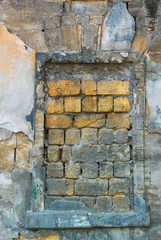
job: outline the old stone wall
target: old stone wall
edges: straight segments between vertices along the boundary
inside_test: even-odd
[[[160,16],[161,2],[157,0],[127,0],[91,1],[17,0],[1,0],[0,5],[0,116],[0,239],[5,240],[31,239],[48,240],[109,240],[119,239],[126,240],[161,240],[161,179],[160,174],[161,110],[160,96],[161,88],[161,51]]]

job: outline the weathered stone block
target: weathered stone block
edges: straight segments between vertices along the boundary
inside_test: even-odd
[[[90,163],[83,163],[82,166],[82,176],[85,178],[89,178],[89,179],[93,178],[97,178],[98,176],[98,164],[96,163],[88,164]]]
[[[82,101],[82,110],[85,112],[97,112],[97,97],[93,97],[89,96],[88,97],[84,97],[86,98]]]
[[[80,182],[80,180],[75,183],[75,194],[81,196],[92,196],[107,195],[108,193],[108,180],[81,180]]]
[[[127,95],[131,92],[129,90],[130,82],[128,81],[124,81],[113,80],[109,81],[101,81],[97,83],[97,91],[98,95],[103,95],[101,94],[108,95]]]
[[[129,112],[130,110],[130,105],[129,101],[127,97],[118,97],[114,99],[114,112]]]
[[[49,129],[48,136],[48,143],[50,144],[63,145],[64,143],[64,130],[60,129]]]
[[[69,129],[67,130],[66,131],[66,144],[69,145],[73,145],[79,142],[80,140],[80,130],[76,129]]]
[[[71,179],[78,179],[80,175],[80,164],[78,163],[73,163],[71,162],[65,165],[65,177]]]
[[[64,40],[67,52],[68,51],[76,51],[78,48],[78,34],[77,29],[75,24],[70,26],[69,25],[67,26],[63,26]]]
[[[79,95],[80,93],[80,80],[59,80],[55,81],[49,81],[48,80],[47,85],[49,89],[49,95],[52,96],[64,96],[75,95]]]
[[[81,110],[81,99],[76,97],[66,97],[65,100],[65,111],[68,112],[80,112]]]
[[[72,12],[76,14],[77,15],[87,16],[92,15],[96,16],[101,15],[101,16],[105,14],[107,10],[107,4],[105,2],[101,1],[102,2],[92,2],[87,4],[86,2],[73,2],[72,5]]]
[[[48,164],[47,169],[47,178],[63,178],[63,167],[62,163],[51,163],[53,164]]]
[[[105,196],[100,196],[96,198],[96,208],[98,211],[102,211],[104,212],[112,210],[112,197],[108,196],[104,197]]]
[[[104,126],[105,122],[105,115],[93,115],[89,116],[90,115],[86,116],[75,117],[74,123],[74,127],[80,128],[89,127],[96,128],[100,128]]]
[[[45,33],[45,41],[48,48],[51,52],[60,51],[65,50],[66,49],[65,45],[64,40],[62,29],[61,27],[57,27],[57,28],[53,30],[55,31],[51,30],[47,30],[43,33]]]
[[[62,149],[62,154],[61,158],[62,162],[64,162],[65,163],[70,161],[71,157],[71,151],[70,147],[66,146],[65,145]]]
[[[82,32],[81,30],[82,34],[81,34],[82,36],[82,47],[88,49],[96,50],[97,43],[98,29],[98,25],[94,24],[90,24],[86,25],[82,25]]]
[[[99,132],[99,144],[112,144],[114,141],[114,130],[110,129],[100,129]]]
[[[103,163],[101,163],[100,166],[100,171],[99,169],[100,173],[99,171],[100,178],[105,179],[112,178],[113,176],[113,163],[107,162]]]
[[[102,145],[98,146],[89,146],[75,145],[72,150],[72,157],[73,161],[84,162],[97,162],[95,161],[101,162],[105,160],[106,158],[106,147]]]
[[[107,120],[106,127],[108,128],[117,129],[124,128],[129,129],[130,127],[130,118],[127,116],[121,115],[117,115],[109,114]]]
[[[114,176],[117,177],[129,177],[130,175],[130,163],[124,162],[115,162],[114,165]]]
[[[60,151],[58,146],[49,146],[48,149],[48,162],[58,162],[60,159]]]
[[[113,98],[111,97],[100,97],[98,100],[98,112],[112,112],[113,110]]]
[[[128,134],[127,136],[128,132],[127,129],[119,129],[115,131],[114,132],[114,142],[119,143],[127,143],[128,141]]]
[[[62,196],[69,195],[67,196],[71,195],[70,196],[74,194],[74,182],[73,180],[57,179],[47,179],[46,183],[47,185],[47,194],[50,195]]]
[[[82,94],[89,95],[96,95],[96,82],[93,80],[82,80]]]
[[[114,196],[113,199],[113,203],[114,211],[121,212],[125,212],[130,211],[130,200],[128,196],[124,196],[120,195],[121,196]]]
[[[64,108],[63,103],[63,99],[54,99],[50,100],[50,101],[47,106],[47,113],[63,113]]]
[[[56,116],[46,116],[46,129],[53,128],[61,128],[65,129],[71,127],[72,125],[72,120],[69,116],[63,115],[58,115]]]
[[[89,128],[85,128],[81,130],[82,141],[86,143],[96,144],[97,142],[97,129]]]
[[[110,145],[106,146],[106,160],[109,161],[129,161],[130,159],[130,149],[129,145],[123,144],[119,145],[117,144],[113,144],[115,145]]]
[[[124,194],[129,194],[129,190],[130,184],[129,179],[120,179],[114,178],[116,179],[110,179],[109,182],[109,195]]]

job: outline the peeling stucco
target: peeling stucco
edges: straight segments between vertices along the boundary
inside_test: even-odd
[[[101,49],[110,51],[113,50],[126,50],[130,49],[135,33],[135,22],[133,18],[129,13],[127,10],[126,4],[119,0],[117,0],[117,2],[110,5],[109,11],[104,20],[102,28],[102,36]]]
[[[161,87],[161,65],[152,61],[147,61],[147,82],[146,86],[147,98],[147,102],[150,116],[148,116],[149,120],[149,128],[151,132],[161,132],[161,103],[160,99]]]
[[[0,82],[0,86],[1,90],[0,95],[0,129],[4,129],[8,130],[12,132],[23,132],[30,137],[29,138],[33,140],[33,126],[32,128],[33,117],[27,117],[33,114],[34,96],[34,85],[35,57],[35,52],[31,49],[26,46],[16,35],[10,34],[4,26],[0,26]],[[0,139],[8,139],[8,131],[5,135],[4,131],[1,136],[0,134]]]

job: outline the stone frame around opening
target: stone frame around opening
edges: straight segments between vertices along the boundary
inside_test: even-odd
[[[132,154],[134,167],[133,176],[134,185],[133,194],[133,209],[129,212],[119,213],[115,212],[105,213],[95,213],[84,211],[52,211],[44,209],[45,183],[45,169],[43,161],[36,164],[32,173],[21,170],[13,170],[13,178],[19,186],[19,190],[21,193],[21,197],[26,199],[26,201],[22,201],[19,205],[22,209],[21,218],[20,223],[27,229],[52,229],[75,228],[113,227],[138,227],[149,226],[150,222],[150,215],[147,209],[144,198],[145,194],[144,175],[144,124],[145,102],[145,90],[144,86],[145,66],[144,59],[139,52],[97,52],[97,55],[90,53],[53,53],[51,57],[44,53],[37,53],[36,59],[37,63],[37,81],[43,78],[43,69],[46,62],[51,61],[55,63],[108,63],[116,63],[120,64],[124,62],[133,64],[134,70],[134,79],[139,80],[139,83],[135,89],[133,89],[133,114],[132,118],[133,124],[132,136],[133,142],[133,149]],[[19,183],[19,174],[27,179],[25,187],[24,187],[23,183]],[[16,212],[17,205],[13,208]],[[28,190],[32,188],[32,193]]]

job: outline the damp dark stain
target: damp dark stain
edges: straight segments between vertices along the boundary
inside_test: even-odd
[[[145,2],[146,8],[147,8],[149,13],[152,18],[156,19],[157,18],[157,14],[158,4],[160,0],[145,0]]]

